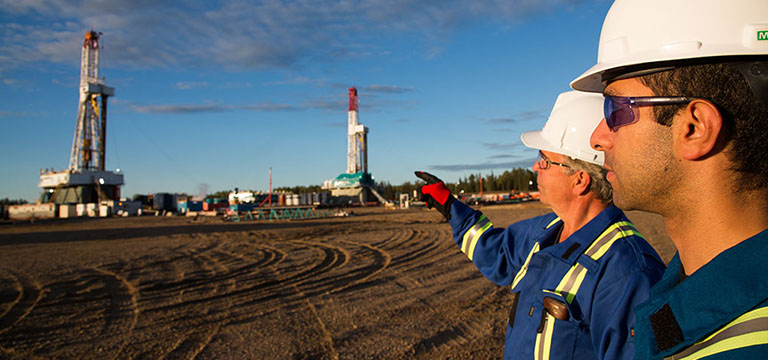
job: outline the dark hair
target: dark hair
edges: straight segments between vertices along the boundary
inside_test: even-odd
[[[730,148],[727,153],[728,158],[733,164],[732,169],[739,174],[739,188],[743,190],[753,190],[768,187],[768,109],[754,94],[744,75],[737,70],[733,64],[721,63],[717,64],[702,64],[678,67],[671,70],[640,76],[639,80],[647,86],[658,96],[685,96],[705,99],[713,103],[721,113],[724,123],[722,137]],[[687,105],[655,106],[653,110],[657,121],[663,125],[670,126],[675,115]]]

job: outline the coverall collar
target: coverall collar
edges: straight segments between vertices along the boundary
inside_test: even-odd
[[[605,209],[562,242],[553,246],[550,250],[554,256],[571,265],[575,264],[578,258],[607,227],[616,222],[618,218],[622,216],[622,212],[616,207],[612,205]],[[551,232],[557,233],[563,224],[561,219],[560,223],[547,229],[544,236],[548,238],[552,236]],[[542,246],[547,246],[552,244],[550,243],[546,244],[542,243]]]
[[[678,253],[674,256],[661,279],[651,290],[651,298],[636,308],[638,337],[638,353],[650,349],[654,353],[664,356],[673,354],[704,338],[724,325],[768,299],[768,282],[763,279],[768,270],[768,229],[723,252],[698,270],[681,281],[682,267]],[[679,332],[680,339],[670,340],[668,331]],[[658,336],[659,328],[664,332],[664,336]],[[674,329],[675,321],[679,330]],[[667,314],[659,316],[662,312]]]

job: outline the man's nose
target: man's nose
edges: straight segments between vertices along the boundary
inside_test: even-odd
[[[605,151],[606,148],[611,148],[612,144],[610,141],[610,131],[604,118],[603,118],[593,132],[590,137],[590,146],[594,149],[600,151]]]

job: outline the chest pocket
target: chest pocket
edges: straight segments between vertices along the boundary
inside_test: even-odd
[[[564,275],[554,290],[542,289],[541,293],[536,297],[534,307],[539,309],[540,322],[536,330],[536,336],[533,358],[537,360],[549,360],[553,348],[557,349],[557,358],[571,358],[574,352],[582,318],[579,311],[574,311],[573,302],[592,266],[587,264],[594,264],[595,269],[600,259],[618,239],[632,235],[641,236],[632,224],[626,220],[614,224],[609,227],[594,240],[581,256],[585,257],[576,262]],[[552,346],[555,341],[557,346]]]

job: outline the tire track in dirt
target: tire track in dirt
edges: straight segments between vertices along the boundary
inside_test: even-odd
[[[168,254],[164,257],[151,259],[147,264],[137,264],[137,277],[144,279],[139,287],[140,301],[143,317],[138,321],[145,326],[172,326],[179,331],[149,341],[156,344],[152,352],[139,352],[133,356],[154,358],[158,357],[173,358],[192,358],[198,355],[216,334],[221,325],[220,319],[228,317],[228,308],[212,302],[193,302],[198,299],[216,296],[227,292],[235,283],[230,267],[239,265],[220,250],[225,243],[206,235],[202,240],[213,240],[193,247],[188,247],[176,254]],[[157,268],[164,269],[174,269],[174,271],[153,271]],[[181,326],[173,324],[185,324]]]
[[[432,335],[415,343],[412,348],[405,351],[405,354],[418,354],[425,358],[431,358],[427,355],[434,354],[438,354],[448,348],[461,346],[470,342],[480,335],[486,335],[491,332],[486,323],[481,321],[470,318],[469,320],[461,324],[447,327],[436,332]]]
[[[221,325],[218,324],[209,328],[198,329],[194,329],[186,333],[182,339],[170,352],[166,354],[165,358],[174,359],[195,359],[205,348],[220,331]]]
[[[228,286],[218,282],[222,276],[226,276],[228,269],[220,264],[216,257],[208,254],[215,251],[223,244],[219,241],[196,248],[185,248],[173,256],[160,259],[156,259],[146,264],[140,264],[136,267],[140,269],[138,277],[144,279],[138,287],[143,297],[148,303],[173,304],[183,304],[187,298],[193,298],[215,294],[219,291],[219,287]],[[160,267],[160,271],[156,271],[156,267]],[[174,271],[164,271],[168,268]],[[147,311],[153,311],[150,307]]]
[[[112,338],[116,339],[117,345],[110,341],[109,345],[100,345],[97,349],[101,352],[110,345],[114,348],[107,352],[113,354],[112,358],[117,358],[122,352],[132,334],[139,315],[138,301],[137,297],[138,293],[131,283],[126,280],[123,276],[105,269],[95,268],[94,271],[100,274],[111,297],[111,302],[109,310],[109,314],[103,326],[100,336],[101,339],[108,338]]]
[[[343,243],[354,245],[367,250],[373,260],[371,264],[360,269],[351,272],[347,272],[345,276],[340,277],[332,286],[331,290],[327,291],[326,294],[342,292],[356,287],[357,285],[365,283],[387,269],[391,262],[391,257],[390,253],[374,246],[352,241],[340,241]],[[361,252],[359,258],[368,259],[367,255]]]
[[[307,309],[316,322],[319,330],[327,345],[322,352],[331,358],[338,358],[331,335],[318,311],[314,301],[318,301],[321,296],[332,294],[344,290],[369,279],[387,268],[390,261],[390,255],[386,252],[367,244],[351,241],[342,241],[335,245],[330,244],[323,239],[316,241],[310,241],[303,239],[290,241],[291,250],[287,253],[295,254],[297,249],[294,245],[300,245],[300,251],[306,251],[323,252],[322,261],[314,262],[314,266],[305,269],[293,267],[274,267],[275,271],[274,275],[281,287],[276,287],[262,296],[272,300],[275,293],[280,294],[281,301],[274,304],[275,308],[292,308],[291,312],[302,311],[301,307]],[[257,304],[260,314],[266,312],[265,303],[261,302]],[[295,296],[285,296],[287,284]],[[252,300],[242,308],[252,308],[256,303]],[[244,311],[243,315],[253,316],[252,311]]]
[[[176,249],[174,256],[162,258],[154,257],[143,263],[136,263],[131,266],[121,262],[107,265],[109,269],[130,269],[127,278],[142,279],[137,287],[141,295],[142,306],[147,304],[149,312],[183,313],[186,308],[196,308],[198,320],[216,323],[220,326],[252,314],[254,308],[259,308],[262,313],[281,309],[290,309],[291,314],[303,308],[316,319],[317,327],[327,345],[323,347],[330,358],[338,358],[331,331],[327,327],[314,303],[319,297],[354,290],[359,285],[375,279],[389,268],[393,258],[389,252],[358,240],[335,241],[331,238],[315,240],[287,236],[278,243],[273,241],[270,247],[252,242],[246,247],[254,251],[243,251],[244,246],[236,245],[221,246],[217,244]],[[193,355],[200,352],[213,335],[207,336],[207,329],[179,335],[178,345],[162,352],[171,357]],[[221,320],[227,316],[208,314],[200,308],[220,307],[233,298],[241,305],[240,316],[231,316],[232,320]],[[91,293],[100,286],[94,279],[82,279],[78,293],[84,296]],[[264,267],[274,267],[277,276],[270,280],[252,276],[253,272]],[[152,307],[159,303],[166,303],[174,292],[183,292],[184,301],[160,308]],[[117,328],[114,314],[112,320],[108,319],[103,332]],[[159,316],[166,324],[180,319],[173,316]],[[432,248],[426,247],[418,253],[428,253]],[[406,235],[400,241],[407,242],[410,236]],[[401,255],[403,265],[409,260]],[[399,245],[385,243],[394,249]],[[313,261],[295,261],[309,258]],[[121,312],[113,308],[112,313]],[[411,253],[411,258],[419,257]]]
[[[420,358],[427,359],[437,358],[452,348],[463,348],[480,338],[488,338],[495,328],[489,326],[489,318],[476,315],[485,313],[484,309],[493,306],[501,298],[505,296],[506,291],[501,288],[497,288],[486,294],[471,294],[476,290],[465,290],[463,294],[457,294],[456,299],[459,304],[458,311],[452,314],[449,323],[443,324],[432,331],[424,338],[414,343],[405,353],[416,355]]]
[[[125,279],[112,271],[101,268],[87,268],[74,271],[45,286],[44,296],[41,295],[36,307],[7,337],[2,336],[0,341],[8,341],[15,344],[23,351],[34,351],[37,356],[65,358],[81,357],[85,354],[100,354],[100,358],[116,357],[125,345],[135,323],[137,314],[135,291]]]
[[[45,292],[41,286],[34,280],[22,275],[16,274],[8,270],[2,270],[3,278],[10,280],[16,295],[6,308],[0,316],[0,335],[9,330],[17,323],[22,320],[31,313],[35,306],[39,303]]]
[[[288,222],[211,225],[204,230],[155,236],[150,226],[136,231],[137,235],[120,242],[74,242],[67,252],[93,251],[94,255],[80,256],[82,262],[55,267],[56,272],[35,274],[33,268],[20,271],[28,279],[40,278],[45,286],[38,286],[40,301],[13,325],[13,331],[0,330],[0,357],[21,358],[231,358],[237,355],[248,358],[307,358],[332,359],[383,358],[442,358],[465,359],[490,358],[488,350],[484,356],[472,356],[478,348],[500,349],[491,337],[499,335],[495,311],[504,309],[507,294],[488,284],[453,242],[449,227],[436,216],[423,219],[421,212],[361,211],[358,217],[317,221]],[[11,309],[22,309],[19,288],[34,287],[33,283],[14,282],[10,276],[0,272],[0,285],[8,289],[0,293],[0,326]],[[34,245],[56,249],[51,240],[42,239]],[[22,246],[10,245],[6,248],[24,250]],[[125,246],[128,251],[108,250]]]
[[[335,349],[333,340],[331,334],[328,330],[324,321],[319,315],[315,306],[310,299],[300,288],[298,283],[291,283],[290,286],[297,296],[297,299],[304,302],[306,306],[310,311],[318,326],[324,342],[327,346],[329,355],[332,360],[338,360],[338,354]],[[326,266],[331,266],[330,264],[339,262],[333,261],[328,261],[328,255],[332,253],[327,248],[324,252],[326,255],[322,263],[314,268],[318,268],[324,264],[329,264]],[[282,275],[277,267],[269,267],[274,271],[275,278],[280,279]],[[348,258],[347,254],[343,252],[338,252],[345,255],[342,264],[345,264]],[[290,306],[290,303],[285,305]]]
[[[320,243],[309,242],[305,240],[296,240],[282,246],[287,248],[279,250],[285,254],[289,254],[278,264],[269,266],[271,274],[266,280],[250,284],[246,287],[230,293],[228,297],[237,299],[235,305],[245,314],[252,314],[251,308],[258,308],[260,312],[267,312],[273,309],[289,307],[303,303],[307,298],[327,291],[327,284],[328,280],[316,279],[316,276],[341,268],[346,264],[349,258],[349,254],[345,249]],[[303,261],[298,264],[293,264],[295,258],[303,259],[307,257],[314,259],[314,262]]]
[[[431,271],[421,271],[421,268],[431,267],[435,263],[442,263],[447,258],[455,257],[455,251],[449,247],[453,240],[447,237],[447,233],[425,229],[403,229],[394,233],[394,241],[385,243],[386,248],[397,249],[397,255],[393,256],[390,268],[393,279],[406,288],[418,286],[435,275]]]
[[[492,331],[487,319],[474,316],[478,306],[483,306],[481,299],[485,294],[478,294],[476,288],[467,288],[451,296],[457,300],[461,299],[468,304],[452,316],[448,324],[443,325],[444,320],[432,317],[444,312],[441,298],[446,291],[447,281],[455,282],[458,274],[449,276],[435,270],[430,264],[438,263],[446,265],[446,270],[460,266],[465,268],[468,261],[459,251],[455,245],[449,231],[441,229],[437,226],[424,226],[417,228],[398,229],[389,233],[387,239],[372,243],[377,246],[393,252],[390,266],[386,273],[388,276],[382,278],[377,287],[388,283],[397,285],[402,291],[389,293],[385,296],[371,301],[367,307],[392,314],[397,318],[409,317],[425,324],[435,324],[435,327],[426,327],[422,337],[414,341],[396,357],[445,358],[445,354],[455,348],[462,348],[474,341],[479,337],[488,337]],[[468,281],[478,280],[476,269],[460,276],[458,283],[464,278]]]
[[[398,255],[390,255],[390,264],[386,272],[379,281],[392,281],[404,290],[418,286],[421,283],[408,273],[409,268],[406,259],[408,257],[415,258],[412,254],[410,249],[416,245],[412,242],[417,238],[418,230],[410,228],[396,228],[386,233],[384,240],[373,243],[373,246],[379,247],[385,251],[393,253]],[[421,245],[426,248],[430,248],[430,244]]]
[[[225,324],[230,321],[234,321],[242,316],[207,315],[201,316],[199,312],[200,306],[207,308],[232,308],[232,304],[226,303],[234,298],[239,302],[243,302],[252,290],[240,288],[249,283],[254,290],[263,289],[264,282],[261,278],[254,279],[251,273],[261,264],[277,267],[286,257],[284,250],[265,248],[260,249],[254,254],[259,258],[251,263],[244,255],[229,253],[229,249],[220,248],[203,254],[207,260],[202,262],[193,260],[190,266],[212,268],[216,270],[217,274],[206,274],[199,278],[215,283],[219,283],[224,279],[228,279],[232,284],[236,284],[237,289],[230,288],[225,291],[209,296],[205,294],[197,294],[188,297],[182,302],[171,306],[153,307],[149,304],[150,308],[145,312],[157,314],[182,312],[189,307],[198,309],[198,318]],[[289,281],[277,281],[273,284],[267,283],[275,288],[272,292],[261,296],[262,300],[272,301],[274,306],[286,305],[285,288],[309,280],[312,274],[343,266],[348,256],[343,254],[344,250],[320,244],[306,243],[301,245],[308,251],[313,251],[322,254],[322,261],[291,268],[295,271],[286,277]],[[295,292],[293,299],[289,297],[287,302],[299,303],[305,300],[307,308],[314,307],[308,297],[300,292]],[[192,344],[198,342],[191,338],[181,340],[183,350],[193,348]],[[252,315],[254,306],[243,309],[242,315]],[[260,311],[265,311],[261,303],[257,304],[251,298],[250,305],[259,305]],[[186,278],[186,282],[194,281],[195,277],[190,275]],[[151,289],[161,292],[162,285]],[[179,348],[168,354],[179,354]],[[321,329],[325,326],[318,320],[319,328]],[[221,266],[210,266],[215,261]],[[190,267],[187,273],[195,273]],[[153,286],[149,282],[143,286]]]
[[[320,262],[295,264],[290,266],[287,271],[281,271],[281,278],[257,282],[246,287],[238,287],[224,292],[196,293],[179,303],[150,308],[147,312],[157,312],[170,311],[197,304],[215,303],[235,297],[247,299],[241,301],[249,305],[255,305],[262,301],[273,301],[276,294],[282,294],[286,288],[308,281],[316,274],[325,272],[344,265],[348,257],[344,249],[323,244],[301,241],[294,242],[303,245],[290,251],[314,252],[318,255],[311,258],[320,258]],[[242,271],[242,274],[233,274],[226,272],[219,274],[206,274],[195,281],[196,287],[203,288],[216,284],[222,279],[231,279],[240,275],[247,276],[248,271]],[[208,264],[198,260],[196,266],[213,270]],[[253,265],[245,265],[243,270],[253,269]],[[250,283],[251,281],[240,281]]]
[[[299,243],[322,250],[325,254],[324,260],[313,267],[300,272],[280,271],[281,276],[279,282],[285,284],[295,283],[308,296],[318,296],[336,293],[365,282],[387,269],[391,261],[391,256],[388,252],[371,245],[351,240],[339,240],[335,242],[344,245],[352,245],[349,249],[336,245],[330,245],[331,241],[325,242],[300,240],[293,243]]]

